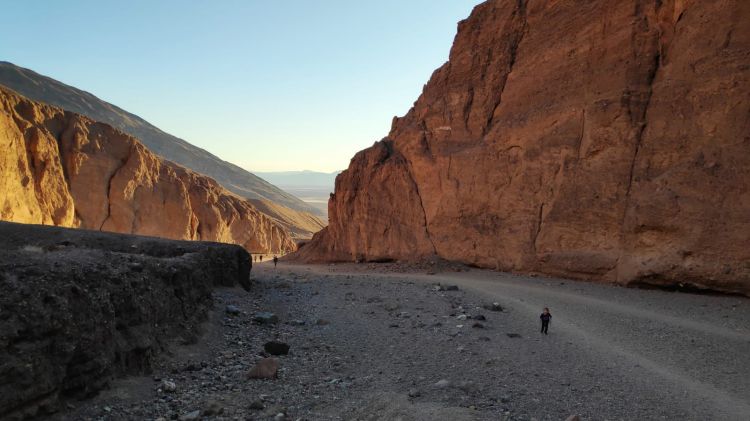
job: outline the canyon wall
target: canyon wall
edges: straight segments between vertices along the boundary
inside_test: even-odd
[[[0,219],[8,221],[79,228],[162,237],[171,239],[214,241],[241,245],[249,251],[275,253],[289,251],[296,247],[288,232],[277,223],[257,210],[250,202],[224,189],[214,180],[162,159],[152,153],[136,139],[107,125],[77,114],[28,100],[0,86],[0,147],[3,151],[0,161]]]
[[[329,203],[329,226],[298,252],[298,258],[309,261],[413,259],[433,255],[482,267],[635,284],[695,287],[750,294],[750,2],[742,0],[704,1],[676,0],[614,0],[590,1],[492,0],[478,5],[467,20],[460,22],[448,63],[436,70],[413,107],[403,118],[395,118],[389,136],[354,157],[348,169],[337,178],[335,193]]]
[[[74,401],[93,395],[106,386],[117,375],[149,373],[155,355],[167,348],[172,341],[193,342],[201,332],[199,328],[212,304],[212,290],[217,286],[250,288],[251,257],[240,246],[200,242],[188,242],[33,225],[0,222],[0,420],[19,420],[42,416],[59,410],[68,399]]]

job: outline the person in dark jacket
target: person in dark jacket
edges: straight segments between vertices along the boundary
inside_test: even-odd
[[[276,268],[278,261],[278,257],[276,256],[273,257],[274,268]]]
[[[548,328],[551,321],[551,312],[550,314],[549,308],[545,307],[542,314],[540,315],[541,323],[542,321],[541,333],[548,334]]]

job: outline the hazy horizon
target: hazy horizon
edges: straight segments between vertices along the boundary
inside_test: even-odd
[[[467,17],[478,0],[415,0],[405,4],[393,0],[357,5],[342,1],[274,3],[230,1],[184,5],[176,1],[105,4],[88,0],[62,3],[32,3],[4,2],[0,33],[5,41],[0,48],[0,58],[83,90],[139,116],[163,130],[253,172],[315,171],[329,173],[346,169],[352,156],[388,134],[392,117],[406,114],[434,70],[445,62],[459,21]]]

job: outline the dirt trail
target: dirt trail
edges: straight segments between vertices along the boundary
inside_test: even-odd
[[[407,275],[409,279],[428,284],[440,283],[451,284],[477,293],[488,301],[498,301],[510,308],[528,315],[530,324],[534,322],[543,307],[552,307],[554,316],[554,331],[578,342],[586,343],[590,351],[605,359],[609,359],[638,368],[637,375],[663,386],[676,396],[683,395],[686,402],[700,402],[705,407],[712,407],[717,417],[732,419],[750,419],[750,307],[747,299],[739,297],[701,295],[641,290],[555,279],[543,279],[473,270],[469,272]],[[338,273],[362,274],[355,266],[343,267]],[[304,269],[320,273],[330,272],[330,267],[311,266]],[[403,279],[405,274],[381,274],[390,279]]]
[[[456,271],[425,275],[426,270],[393,265],[346,265],[304,266],[266,262],[254,266],[255,285],[250,294],[240,289],[221,289],[214,292],[215,308],[196,344],[187,346],[176,344],[170,355],[157,361],[152,376],[120,380],[108,391],[67,411],[54,419],[118,420],[123,419],[299,420],[562,420],[575,413],[585,420],[747,420],[750,413],[750,300],[740,297],[712,296],[629,289],[566,280],[534,278],[457,267]],[[281,366],[276,380],[249,380],[245,374],[262,356],[264,343],[273,339],[291,345],[291,353],[279,357]],[[544,306],[550,307],[554,318],[548,336],[540,334],[538,316]],[[274,312],[280,322],[261,326],[252,320],[258,311]],[[177,390],[165,392],[158,388],[163,380],[174,382]],[[504,309],[491,309],[493,301]]]

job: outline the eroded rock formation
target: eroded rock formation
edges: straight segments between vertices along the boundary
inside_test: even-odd
[[[612,281],[624,284],[644,282],[665,285],[679,284],[750,294],[750,3],[742,0],[715,2],[682,0],[533,1],[490,0],[476,7],[470,18],[460,23],[449,61],[436,71],[407,116],[395,119],[388,137],[354,156],[349,169],[337,178],[335,195],[329,203],[330,225],[299,253],[307,261],[406,259],[432,255],[489,268]]]
[[[152,152],[167,160],[201,174],[207,175],[228,190],[244,198],[270,201],[274,203],[300,212],[323,216],[319,210],[242,168],[220,159],[209,152],[161,130],[138,116],[100,99],[90,93],[65,84],[27,69],[0,60],[0,84],[34,101],[58,107],[62,109],[86,116],[96,121],[105,123],[137,138]]]
[[[57,411],[62,400],[87,397],[104,388],[115,375],[149,373],[153,356],[165,348],[171,340],[191,341],[196,337],[198,324],[203,321],[212,302],[211,291],[216,286],[249,285],[250,257],[244,249],[235,245],[199,242],[182,242],[135,236],[0,222],[0,420],[24,419]]]
[[[17,222],[52,225],[155,236],[174,239],[214,241],[238,244],[253,252],[280,252],[292,250],[296,247],[287,231],[270,218],[260,212],[248,201],[227,191],[212,179],[155,156],[136,139],[102,123],[95,122],[83,116],[28,100],[0,86],[0,143],[3,153],[0,157],[0,219]]]

